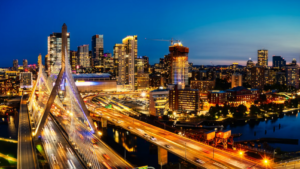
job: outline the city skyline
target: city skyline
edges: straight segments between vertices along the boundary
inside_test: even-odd
[[[150,64],[156,63],[159,59],[168,54],[169,42],[162,42],[146,40],[144,38],[155,39],[177,39],[182,41],[183,45],[190,48],[189,61],[197,65],[216,65],[231,64],[236,61],[241,65],[245,65],[249,57],[257,64],[257,50],[265,48],[269,51],[269,61],[267,65],[271,66],[271,57],[275,55],[284,57],[290,63],[294,57],[299,61],[300,51],[300,35],[296,34],[300,27],[297,22],[300,17],[300,12],[296,9],[300,2],[292,1],[288,3],[272,2],[273,3],[255,1],[247,3],[231,1],[227,3],[219,1],[217,5],[209,2],[196,2],[183,4],[178,2],[172,3],[170,1],[162,2],[159,6],[149,3],[134,1],[127,3],[121,1],[116,5],[109,2],[95,2],[95,7],[103,6],[98,13],[90,9],[82,12],[72,13],[72,8],[80,7],[74,2],[62,2],[62,4],[71,6],[63,12],[59,6],[50,6],[45,2],[39,2],[34,4],[21,2],[15,5],[10,2],[1,2],[1,13],[4,18],[1,22],[4,26],[0,28],[2,40],[0,44],[2,51],[2,58],[1,67],[12,67],[11,59],[28,59],[29,64],[34,64],[39,53],[44,57],[47,53],[47,36],[54,32],[60,32],[58,28],[63,22],[70,26],[70,50],[76,50],[78,46],[85,44],[91,45],[92,36],[96,34],[104,35],[104,52],[113,53],[113,46],[128,35],[138,35],[139,56],[148,56]],[[133,15],[130,25],[126,19],[114,22],[124,11],[128,11],[128,15],[140,13],[142,15]],[[77,20],[87,14],[91,16],[81,22]],[[102,20],[98,24],[95,19],[102,16]],[[15,50],[16,44],[24,44],[17,47],[21,50]],[[124,10],[134,6],[132,11]],[[7,34],[8,30],[17,33]],[[52,9],[57,13],[51,13]],[[105,13],[105,17],[99,13]]]

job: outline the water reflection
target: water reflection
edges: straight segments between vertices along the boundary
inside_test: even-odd
[[[224,126],[224,129],[231,129],[233,134],[239,133],[243,134],[239,137],[233,139],[236,141],[252,140],[262,138],[279,138],[292,139],[296,139],[300,140],[299,130],[300,126],[300,118],[298,118],[298,111],[293,113],[276,115],[272,118],[272,117],[265,119],[258,119],[248,120],[247,123],[243,120],[244,121],[236,121]],[[284,151],[300,151],[300,144],[294,145],[289,144],[269,143],[273,148],[280,147]]]
[[[98,129],[104,134],[100,137],[104,142],[125,159],[135,166],[142,166],[146,165],[151,166],[156,168],[160,168],[160,165],[158,165],[158,153],[157,146],[137,136],[129,131],[113,125],[108,125],[107,128],[102,128]],[[178,164],[181,160],[176,156],[168,152],[168,162],[167,166],[176,165],[176,169],[178,168],[179,164]],[[197,168],[192,166],[188,168]],[[102,125],[97,125],[100,126]]]
[[[137,137],[134,135],[130,135],[132,134],[128,131],[121,129],[114,129],[113,127],[112,131],[115,133],[113,134],[114,140],[117,144],[118,143],[124,147],[122,148],[124,148],[129,152],[135,152],[136,150],[135,151],[136,145],[136,141]]]

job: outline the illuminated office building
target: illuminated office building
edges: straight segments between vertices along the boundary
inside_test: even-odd
[[[138,85],[136,80],[137,74],[137,63],[136,65],[137,59],[137,36],[135,35],[133,36],[128,36],[122,40],[122,44],[115,44],[114,49],[114,59],[115,57],[114,63],[116,78],[117,80],[118,90],[136,90]]]
[[[81,45],[83,46],[78,46],[78,52],[77,50],[78,56],[78,62],[79,66],[83,67],[84,68],[90,67],[90,63],[89,50],[89,45]]]
[[[188,67],[189,69],[188,58],[189,48],[182,46],[181,43],[175,43],[174,45],[169,47],[170,54],[168,56],[171,62],[171,66],[169,71],[171,76],[170,77],[170,82],[173,84],[178,84],[179,89],[184,89],[187,84],[188,86]]]
[[[49,76],[53,70],[53,68],[54,64],[59,65],[57,66],[61,65],[61,58],[62,54],[61,53],[63,49],[61,49],[62,39],[62,33],[53,33],[52,35],[51,33],[49,37],[48,35],[48,56],[46,64],[47,72]],[[68,57],[70,57],[70,37],[70,33],[67,33],[67,49]]]
[[[99,67],[103,66],[103,47],[104,49],[103,35],[94,35],[92,38],[92,65],[90,66],[95,67],[101,68]]]
[[[298,65],[294,65],[292,63],[291,65],[287,65],[286,68],[286,85],[288,86],[292,86],[296,88],[297,89],[299,89],[299,69]]]
[[[238,73],[233,73],[232,76],[231,84],[231,88],[238,87],[238,86],[242,86],[242,75]]]
[[[78,64],[77,60],[78,62],[77,57],[77,52],[75,51],[70,51],[70,63],[72,71],[76,71],[76,68]]]
[[[257,66],[261,66],[266,67],[268,66],[268,50],[263,49],[259,49],[261,50],[258,50],[258,61]]]
[[[251,68],[251,86],[252,88],[263,89],[265,80],[265,68],[260,66],[256,66]]]
[[[170,89],[169,94],[169,106],[170,110],[175,111],[182,111],[182,110],[198,112],[199,110],[199,90],[195,89],[187,89],[189,88],[182,89],[178,89],[179,85],[169,85],[168,88]]]

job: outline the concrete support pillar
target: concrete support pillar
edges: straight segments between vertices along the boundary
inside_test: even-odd
[[[159,147],[158,148],[158,164],[160,165],[164,165],[168,163],[168,151],[166,149]]]
[[[103,129],[105,127],[106,129],[107,125],[107,120],[103,118],[101,118],[101,125]]]

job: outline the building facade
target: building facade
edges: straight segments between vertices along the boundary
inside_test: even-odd
[[[191,79],[190,84],[191,89],[195,89],[199,90],[200,93],[206,93],[209,91],[207,90],[212,90],[215,86],[215,80],[192,80]]]
[[[23,59],[23,69],[24,71],[28,71],[28,60],[27,59]]]
[[[238,86],[242,86],[242,75],[238,73],[234,73],[232,74],[231,83],[231,88],[238,87]]]
[[[287,65],[286,68],[286,85],[288,86],[292,86],[296,88],[297,89],[299,89],[299,69],[298,65]]]
[[[95,35],[93,36],[92,37],[92,62],[91,60],[92,65],[90,66],[99,68],[102,66],[103,66],[103,52],[104,46],[103,35]]]
[[[153,116],[157,116],[160,117],[164,115],[169,108],[169,90],[165,89],[158,89],[150,92],[149,101],[149,114]]]
[[[256,66],[251,68],[251,86],[252,88],[263,89],[265,80],[265,67],[260,66]]]
[[[13,70],[17,71],[18,69],[18,59],[14,59],[13,62]]]
[[[78,63],[77,52],[75,51],[70,51],[70,63],[72,71],[75,71],[76,74],[77,64],[79,67]]]
[[[173,89],[172,87],[170,90],[169,97],[169,106],[170,110],[175,111],[184,111],[182,110],[198,112],[199,110],[199,90],[195,89],[190,89],[184,88],[186,89],[181,89],[177,86],[179,85],[175,85]]]
[[[46,66],[48,75],[52,74],[51,73],[57,74],[59,73],[55,70],[54,69],[54,65],[58,66],[57,67],[57,70],[60,70],[61,66],[61,63],[62,51],[66,49],[61,49],[62,39],[62,33],[54,33],[49,35],[48,38],[48,53],[47,62],[44,64],[48,65]],[[67,47],[68,59],[70,56],[70,37],[70,33],[67,33]],[[54,72],[55,71],[57,72]]]
[[[272,57],[273,61],[273,66],[272,64],[273,68],[283,69],[281,68],[284,68],[286,65],[286,61],[280,56],[274,56]]]
[[[266,67],[268,66],[268,50],[264,49],[260,49],[259,51],[258,49],[258,61],[257,66],[261,66]]]
[[[116,44],[114,47],[114,58],[115,56],[114,66],[116,69],[116,73],[115,71],[117,81],[118,89],[121,90],[136,90],[138,86],[136,78],[137,78],[137,36],[135,35],[133,36],[128,36],[122,40],[122,44]]]
[[[78,46],[78,52],[77,50],[78,58],[78,65],[84,68],[91,67],[90,63],[89,50],[89,45],[81,45],[83,46]]]
[[[180,89],[184,89],[187,84],[188,86],[188,67],[189,69],[188,58],[189,48],[183,46],[179,43],[175,43],[174,45],[169,47],[170,57],[169,55],[171,62],[170,73],[170,78],[171,84],[178,84],[178,86]]]

